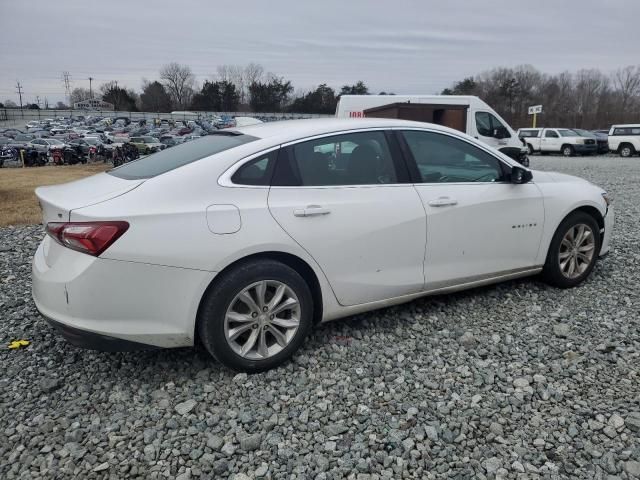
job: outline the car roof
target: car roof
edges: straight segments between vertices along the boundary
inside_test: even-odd
[[[612,125],[612,128],[619,128],[630,127],[634,128],[636,127],[640,127],[640,124],[615,124],[617,125]]]
[[[373,128],[392,128],[396,127],[415,128],[427,128],[445,132],[465,133],[446,127],[429,123],[394,119],[372,118],[353,119],[349,118],[322,118],[320,119],[308,119],[271,122],[234,128],[228,131],[234,131],[264,139],[269,139],[275,142],[286,142],[308,137],[349,130]]]

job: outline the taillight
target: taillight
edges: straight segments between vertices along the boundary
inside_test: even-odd
[[[94,256],[98,256],[117,240],[122,235],[126,232],[129,227],[128,223],[124,221],[101,221],[99,222],[51,222],[47,224],[46,231],[53,239],[62,245],[71,249]]]

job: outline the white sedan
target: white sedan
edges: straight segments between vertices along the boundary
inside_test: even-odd
[[[213,356],[231,368],[254,373],[281,364],[298,349],[314,324],[427,296],[540,273],[550,283],[562,288],[578,285],[589,275],[598,257],[608,252],[614,214],[606,192],[584,180],[559,173],[533,172],[465,134],[438,125],[387,119],[325,119],[268,123],[220,131],[83,180],[37,189],[47,233],[33,260],[33,297],[40,312],[73,344],[104,350],[191,346],[198,337]]]

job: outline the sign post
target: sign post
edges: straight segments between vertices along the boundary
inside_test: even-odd
[[[533,115],[533,119],[532,128],[536,128],[537,119],[537,115],[538,113],[542,113],[542,105],[535,105],[537,106],[532,106],[528,108],[528,113],[529,115]]]

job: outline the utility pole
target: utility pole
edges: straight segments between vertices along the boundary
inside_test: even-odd
[[[44,106],[45,110],[49,109],[48,99],[49,98],[45,97],[44,102]]]
[[[36,97],[36,103],[38,106],[39,108],[40,106],[40,98],[38,94]]]
[[[20,102],[21,116],[23,119],[24,117],[22,100],[22,87],[19,81],[17,81],[16,88],[19,95]]]
[[[90,89],[89,87],[90,93],[90,98],[93,99],[92,90],[92,81],[94,78],[90,76],[89,78],[88,76],[88,78],[90,85]]]

